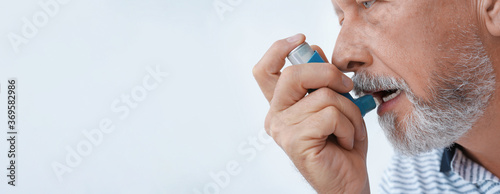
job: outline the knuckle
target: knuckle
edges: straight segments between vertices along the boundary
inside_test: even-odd
[[[283,79],[291,79],[289,78],[293,76],[297,73],[298,69],[298,66],[291,66],[284,68],[282,72],[280,77],[283,77]]]
[[[339,77],[339,71],[334,65],[328,64],[324,64],[324,71],[326,75],[329,79],[334,79],[338,77]]]
[[[273,129],[269,130],[269,135],[279,144],[278,138],[278,134],[276,133],[279,133],[275,130],[271,130]]]
[[[335,92],[328,88],[321,88],[317,90],[313,93],[317,93],[316,95],[320,96],[318,97],[327,101],[332,99],[335,98],[336,95]]]
[[[264,64],[260,64],[262,63],[260,62],[258,63],[253,67],[252,72],[253,75],[256,80],[259,80],[265,78],[267,75],[267,73],[265,69]]]
[[[258,65],[260,64],[257,64],[253,67],[252,72],[252,73],[255,78],[260,77],[258,76],[262,74],[262,68]]]
[[[265,120],[265,127],[268,134],[269,135],[275,139],[278,137],[281,131],[281,126],[280,122],[277,117],[274,113],[269,112]]]
[[[278,138],[283,130],[283,127],[277,122],[272,122],[271,127],[271,131],[270,129],[271,135],[274,138]]]
[[[269,135],[272,137],[271,133],[272,129],[271,126],[272,128],[272,117],[273,117],[271,113],[268,113],[265,120],[265,127],[266,131],[268,134]]]
[[[333,106],[329,106],[325,108],[325,113],[328,117],[333,119],[334,121],[338,121],[340,119],[341,115],[340,111],[335,107]]]
[[[282,116],[280,116],[280,113],[275,114],[273,113],[274,114],[269,114],[266,118],[266,132],[273,138],[276,143],[286,151],[286,150],[290,150],[290,146],[292,146],[293,142],[292,143],[293,134],[288,130],[291,126],[287,125],[283,120],[283,119],[287,119]]]

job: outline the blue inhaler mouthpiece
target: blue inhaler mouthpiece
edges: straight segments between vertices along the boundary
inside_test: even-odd
[[[287,57],[292,64],[293,65],[309,63],[323,63],[325,62],[318,53],[311,48],[307,42],[304,42],[289,53],[288,57]],[[353,97],[348,93],[342,93],[340,94],[352,101],[353,103],[357,105],[360,110],[362,116],[364,117],[366,113],[370,112],[372,110],[376,108],[376,104],[372,95],[366,95],[361,97],[357,99],[353,99]]]

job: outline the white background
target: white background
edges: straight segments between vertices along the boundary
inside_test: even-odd
[[[19,129],[16,188],[7,184],[8,143],[5,139],[0,142],[0,193],[196,193],[217,184],[210,174],[227,173],[226,165],[238,163],[238,174],[229,176],[222,186],[217,186],[221,193],[315,193],[275,142],[259,138],[268,106],[251,74],[251,69],[274,41],[299,33],[306,34],[308,43],[320,45],[330,57],[340,28],[330,1],[244,0],[220,0],[231,9],[220,13],[213,7],[216,1],[142,0],[73,0],[63,4],[38,29],[33,38],[22,35],[25,18],[33,23],[33,16],[49,14],[39,4],[52,0],[26,1],[3,1],[0,11],[0,122],[0,138],[7,137],[6,79],[13,77],[18,78],[18,125]],[[384,168],[393,152],[377,122],[377,116],[374,110],[365,117],[369,135],[368,166],[372,191],[376,191]],[[89,141],[82,132],[97,129],[102,119],[110,119],[115,127],[113,132],[104,134],[100,143],[92,146],[90,151],[72,171],[61,175],[59,180],[53,168],[55,162],[66,166],[67,148],[76,149],[79,143]],[[139,91],[150,67],[169,74],[157,83],[157,87],[144,93],[127,115],[112,109],[112,102],[121,102],[121,97]],[[18,46],[13,45],[8,36],[13,34],[26,38],[27,42]],[[251,143],[255,137],[258,145],[254,147]]]

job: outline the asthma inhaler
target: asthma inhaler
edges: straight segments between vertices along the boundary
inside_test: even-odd
[[[292,64],[293,65],[309,63],[323,63],[325,62],[318,53],[318,52],[313,50],[307,42],[304,42],[289,53],[287,57]],[[357,105],[360,110],[362,116],[364,117],[366,113],[374,109],[377,106],[372,95],[366,95],[361,97],[357,99],[353,99],[353,97],[348,93],[342,93],[340,94],[352,101],[353,103]]]

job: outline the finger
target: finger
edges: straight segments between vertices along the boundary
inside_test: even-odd
[[[336,107],[332,106],[328,106],[318,112],[305,120],[303,123],[309,127],[303,127],[304,130],[298,132],[301,136],[307,140],[317,141],[318,143],[325,142],[328,137],[333,134],[336,138],[337,141],[340,146],[348,150],[353,149],[354,145],[354,127],[346,116],[339,111]]]
[[[318,53],[321,57],[326,63],[330,63],[329,62],[326,56],[323,51],[320,47],[316,45],[312,45],[311,48],[316,51],[318,52]]]
[[[273,99],[270,107],[274,110],[281,111],[291,106],[303,98],[307,91],[307,89],[315,89],[325,87],[327,87],[335,91],[345,93],[349,92],[353,86],[352,80],[344,74],[333,65],[328,63],[311,63],[307,64],[296,65],[285,68],[281,74],[276,86]]]
[[[364,122],[359,109],[354,103],[345,97],[338,93],[328,88],[321,88],[313,92],[287,109],[283,111],[283,114],[288,116],[292,120],[295,122],[300,122],[304,121],[308,117],[313,114],[320,111],[329,106],[333,106],[337,108],[349,121],[354,127],[355,131],[355,136],[356,140],[361,141],[366,137],[366,132]],[[305,114],[297,114],[297,112],[302,112]]]
[[[368,147],[368,141],[366,129],[366,125],[364,121],[363,120],[363,124],[365,128],[364,132],[365,136],[366,137],[362,140],[356,139],[354,145],[353,149],[361,151],[359,153],[363,155],[364,158],[366,158],[366,155]]]
[[[259,62],[254,66],[253,70],[253,74],[255,78],[266,98],[270,102],[273,97],[274,90],[277,82],[279,78],[281,69],[283,68],[287,55],[296,47],[305,41],[305,36],[302,34],[297,34],[297,35],[284,39],[276,41],[265,54]]]

